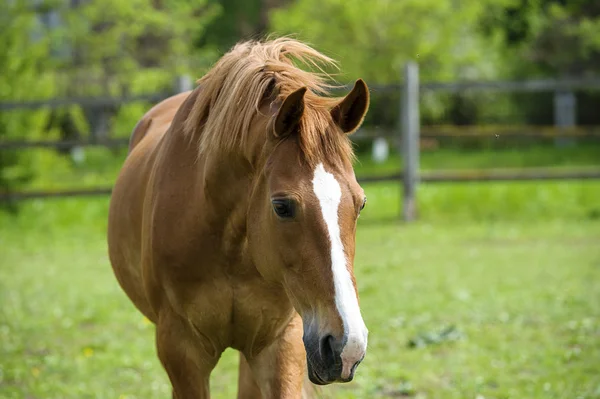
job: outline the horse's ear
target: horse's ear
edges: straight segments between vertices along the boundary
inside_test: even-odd
[[[339,103],[331,110],[331,115],[335,123],[341,128],[344,133],[351,134],[359,128],[363,121],[368,109],[370,100],[368,87],[362,79],[358,79],[355,84],[351,92]]]
[[[304,111],[304,96],[307,90],[307,87],[302,87],[287,96],[280,108],[275,121],[274,131],[275,137],[282,138],[297,131],[299,126],[300,121]]]

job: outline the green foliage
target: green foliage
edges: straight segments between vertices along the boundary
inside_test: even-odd
[[[54,61],[59,69],[58,78],[63,84],[60,96],[120,96],[133,94],[172,91],[175,77],[184,74],[199,77],[215,58],[214,53],[194,46],[195,39],[203,34],[206,26],[218,12],[217,8],[209,5],[208,0],[190,2],[186,0],[164,0],[159,2],[150,0],[138,0],[128,1],[111,0],[107,1],[86,1],[75,7],[66,7],[59,10],[64,22],[51,32],[56,41],[60,41],[67,50],[62,57],[56,57]],[[98,114],[109,119],[109,128],[99,134],[129,134],[142,113],[141,106],[147,109],[148,105],[134,104],[115,108],[89,108],[84,111],[89,125]],[[72,113],[58,119],[74,119]]]
[[[519,79],[577,77],[597,75],[597,66],[600,62],[600,3],[594,0],[565,1],[561,0],[536,0],[532,1],[518,0],[504,6],[490,7],[482,22],[482,32],[502,32],[503,54],[509,75]],[[535,99],[528,99],[526,95],[511,95],[510,102],[522,111],[526,123],[553,124],[551,108],[552,93],[535,94]],[[599,125],[600,119],[596,105],[600,99],[599,92],[578,92],[578,123]]]
[[[186,0],[144,0],[122,1],[40,2],[36,5],[26,0],[0,2],[0,101],[14,102],[76,96],[119,96],[172,90],[175,76],[186,73],[199,77],[215,57],[214,53],[194,47],[194,38],[203,34],[203,29],[218,11],[205,0],[190,2]],[[66,107],[50,111],[13,110],[0,113],[0,139],[30,140],[67,138],[74,139],[92,129],[92,121],[100,115],[108,119],[109,130],[128,136],[139,117],[148,109],[148,104],[133,104],[120,107]],[[45,174],[49,171],[64,172],[72,166],[70,160],[60,153],[51,151],[29,151],[13,152],[1,151],[0,156],[0,191],[11,190],[21,185],[29,178]]]
[[[256,37],[269,28],[277,33],[291,33],[314,44],[319,49],[341,61],[342,74],[338,80],[345,83],[362,76],[371,85],[400,81],[400,68],[408,60],[419,61],[421,80],[491,79],[505,77],[557,76],[563,74],[592,74],[600,61],[600,3],[590,0],[567,1],[559,0],[466,0],[380,0],[365,2],[354,0],[249,0],[169,0],[47,1],[37,2],[14,0],[0,3],[0,47],[0,101],[10,101],[71,96],[122,95],[171,90],[174,77],[184,72],[199,78],[217,55],[242,38]],[[423,91],[421,120],[425,123],[552,123],[552,95],[534,94],[503,95],[495,93],[432,94]],[[126,138],[138,119],[152,104],[138,103],[115,107],[67,107],[52,111],[12,111],[0,113],[0,139],[71,138],[93,133],[94,117],[107,117],[106,134]],[[50,185],[51,173],[56,177],[51,186],[64,185],[70,178],[60,178],[78,169],[63,153],[36,151],[4,152],[0,152],[0,189],[14,188],[29,177],[36,176],[31,186]],[[390,128],[398,124],[399,94],[374,90],[366,124]],[[586,124],[598,123],[597,93],[578,94],[578,117]],[[92,162],[100,160],[94,151],[86,151]],[[116,158],[108,162],[107,169],[113,171]],[[99,175],[85,183],[107,179]]]
[[[205,32],[198,41],[199,45],[216,49],[219,53],[223,53],[240,40],[245,39],[256,38],[261,35],[266,27],[265,23],[262,19],[264,12],[262,8],[266,6],[264,0],[209,0],[211,5],[218,7],[220,11],[216,17],[209,24]]]
[[[270,14],[272,26],[276,32],[293,33],[312,43],[319,49],[339,60],[343,74],[338,79],[345,82],[361,77],[371,85],[397,82],[402,79],[402,67],[408,61],[417,61],[420,66],[420,80],[427,81],[482,80],[497,78],[505,73],[506,69],[502,58],[501,38],[496,30],[487,35],[480,33],[480,22],[490,5],[502,6],[510,0],[489,0],[484,2],[473,0],[458,2],[450,0],[378,1],[342,0],[300,0]],[[398,122],[399,98],[397,94],[381,94],[374,90],[371,111],[367,117],[366,124],[391,127]],[[451,104],[465,105],[461,98],[444,98],[424,92],[422,96],[422,119],[435,123],[453,116]],[[494,108],[495,102],[491,97],[473,107],[477,109]],[[476,113],[467,120],[471,122],[477,118]]]
[[[418,61],[421,67],[421,78],[425,81],[442,81],[462,79],[491,79],[543,68],[554,74],[567,71],[582,72],[593,69],[600,55],[600,8],[595,0],[568,2],[560,0],[488,0],[484,1],[420,0],[395,1],[383,0],[364,2],[357,0],[300,0],[271,13],[271,26],[276,32],[297,34],[339,60],[349,79],[362,77],[373,83],[386,83],[399,81],[401,66],[408,60]]]
[[[597,2],[590,0],[568,2],[553,0],[545,0],[532,3],[530,12],[524,14],[524,18],[528,18],[528,35],[521,41],[516,42],[524,56],[523,62],[532,61],[540,72],[548,74],[583,74],[594,71],[600,56],[600,8]]]
[[[27,100],[48,98],[54,91],[52,75],[44,68],[44,62],[49,58],[48,41],[44,38],[35,38],[33,34],[38,26],[36,16],[27,6],[28,2],[24,0],[2,2],[0,6],[0,48],[0,101],[15,102]],[[20,111],[0,112],[0,140],[21,138],[26,135],[32,138],[38,137],[47,120],[48,111]],[[0,153],[0,191],[6,191],[28,180],[33,172],[28,164],[29,156],[4,151]]]
[[[594,74],[600,61],[600,3],[593,0],[570,1],[554,0],[512,0],[460,1],[445,0],[385,1],[299,0],[272,13],[271,22],[273,29],[279,32],[296,34],[341,61],[344,82],[361,77],[371,84],[401,81],[401,68],[408,59],[419,62],[422,81],[485,80],[519,78],[524,79],[542,76],[554,78],[569,75]],[[496,114],[504,114],[509,123],[552,123],[552,108],[545,106],[551,99],[529,101],[521,96],[474,95],[466,94],[446,96],[424,92],[422,96],[422,120],[428,123],[485,123],[498,118]],[[388,126],[396,125],[399,98],[375,92],[367,123]],[[600,120],[591,109],[580,116],[589,123]],[[593,104],[598,101],[595,97],[587,100]]]
[[[67,73],[70,82],[77,81],[83,84],[79,87],[68,86],[70,93],[83,88],[86,94],[105,94],[120,95],[128,93],[150,92],[171,87],[173,78],[178,75],[192,72],[192,68],[206,67],[213,56],[193,47],[194,38],[202,34],[205,26],[214,16],[216,8],[207,6],[208,1],[164,0],[159,2],[148,0],[135,0],[129,1],[109,0],[105,1],[87,1],[76,7],[71,7],[61,10],[64,17],[64,25],[56,29],[55,36],[65,41],[70,51],[69,56],[56,60],[62,71]]]
[[[458,3],[449,0],[377,1],[366,2],[358,0],[301,0],[291,4],[286,8],[274,11],[270,17],[274,31],[285,33],[297,33],[300,38],[309,41],[341,62],[342,68],[350,80],[360,76],[374,83],[386,83],[399,81],[401,67],[408,60],[418,61],[421,66],[422,80],[447,80],[495,77],[502,65],[497,56],[498,44],[494,38],[483,38],[477,30],[479,20],[490,3],[506,3],[502,0],[490,0],[486,2],[471,0]]]

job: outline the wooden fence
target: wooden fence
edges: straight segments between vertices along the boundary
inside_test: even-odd
[[[506,181],[529,180],[600,179],[600,169],[590,168],[568,170],[547,168],[508,170],[419,171],[419,144],[422,139],[433,138],[485,137],[493,135],[547,137],[600,137],[600,127],[577,127],[575,118],[576,106],[574,90],[600,90],[600,79],[545,80],[490,82],[420,83],[418,65],[411,62],[404,67],[403,84],[370,87],[375,92],[386,92],[401,91],[398,129],[383,134],[395,138],[395,142],[399,143],[403,161],[402,170],[392,174],[358,178],[363,183],[394,180],[403,182],[403,218],[407,221],[415,220],[417,212],[417,188],[419,183]],[[449,92],[486,91],[507,92],[554,92],[554,105],[555,125],[546,127],[516,126],[420,126],[419,107],[419,94],[424,91]],[[107,97],[59,99],[25,102],[0,102],[0,112],[20,109],[57,108],[72,105],[91,107],[112,106],[142,101],[155,103],[173,94],[191,89],[193,82],[186,76],[179,77],[172,92],[156,93],[117,98]],[[128,139],[95,139],[86,141],[0,141],[0,150],[22,150],[34,148],[67,149],[75,147],[98,146],[109,148],[119,148],[128,146]],[[110,195],[111,187],[92,188],[50,191],[0,192],[0,201],[15,201],[39,198]],[[357,139],[371,139],[383,132],[364,129],[357,134]]]
[[[519,82],[433,83],[420,84],[418,67],[416,63],[411,62],[404,66],[402,92],[400,130],[403,160],[403,173],[396,175],[396,178],[401,178],[403,183],[403,199],[402,218],[408,222],[417,218],[417,185],[422,182],[526,180],[571,179],[600,179],[600,169],[596,168],[561,170],[546,168],[511,170],[489,170],[434,172],[427,173],[419,171],[419,145],[421,137],[421,127],[419,121],[419,95],[421,90],[429,90],[451,92],[459,92],[479,90],[492,91],[527,92],[554,92],[554,112],[555,128],[545,130],[546,135],[552,135],[561,139],[581,133],[582,129],[576,129],[576,98],[573,91],[584,89],[600,89],[600,79],[543,80]],[[467,136],[470,131],[461,127],[461,136]],[[450,131],[457,135],[458,130],[451,127]]]

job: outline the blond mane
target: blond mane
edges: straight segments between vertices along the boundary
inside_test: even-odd
[[[323,70],[328,67],[338,67],[336,62],[305,44],[289,38],[279,38],[263,42],[255,41],[241,42],[221,58],[205,76],[198,80],[201,91],[185,123],[186,134],[202,129],[198,145],[201,154],[208,150],[230,152],[245,148],[252,144],[248,141],[258,139],[249,135],[251,125],[267,92],[275,93],[276,98],[272,101],[281,101],[292,92],[302,87],[308,88],[305,98],[305,109],[298,136],[299,144],[306,161],[313,164],[325,159],[350,162],[354,159],[350,142],[346,135],[335,131],[329,111],[340,99],[329,97],[333,85],[327,82],[332,78]],[[306,71],[294,65],[293,60],[318,71]]]

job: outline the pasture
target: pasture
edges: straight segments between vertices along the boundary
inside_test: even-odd
[[[168,250],[218,248],[220,225],[232,249],[249,234],[256,234],[256,254],[286,252],[287,264],[307,263],[290,280],[310,282],[309,300],[326,290],[315,277],[327,248],[315,238],[293,242],[303,257],[276,243],[281,235],[287,244],[308,231],[325,240],[324,221],[331,243],[331,267],[343,266],[343,239],[352,229],[348,211],[335,215],[341,192],[322,168],[315,169],[312,186],[324,218],[296,230],[275,228],[263,237],[265,219],[257,212],[246,218],[254,229],[244,232],[233,194],[248,195],[239,176],[266,154],[260,130],[282,140],[298,138],[305,156],[326,164],[346,149],[331,133],[330,119],[346,132],[354,131],[370,103],[363,130],[353,138],[358,158],[355,175],[363,179],[369,203],[358,221],[355,272],[363,317],[370,332],[368,350],[351,383],[318,388],[320,398],[493,399],[600,399],[600,120],[599,116],[600,0],[517,2],[396,1],[362,2],[332,0],[70,1],[1,1],[0,111],[0,399],[171,399],[171,385],[156,355],[154,326],[136,310],[118,284],[108,260],[107,233],[108,193],[121,169],[133,127],[152,102],[194,87],[192,77],[204,76],[195,106],[182,108],[170,132],[199,138],[200,156],[158,151],[153,185],[167,201],[145,201],[145,210],[166,219],[150,245],[164,244],[155,259],[181,266],[180,272],[159,275],[185,287],[196,266]],[[330,379],[342,374],[336,363],[340,333],[330,320],[326,328],[314,329],[315,359]],[[228,349],[211,377],[212,398],[236,398],[238,354]],[[314,97],[327,91],[307,73],[297,74],[294,64],[310,72],[331,72],[342,82],[356,82],[354,94],[338,105]],[[262,37],[298,37],[339,61],[339,72],[323,57],[299,44],[268,46],[241,44],[222,62],[215,62],[233,43]],[[248,293],[248,312],[231,312],[231,321],[250,330],[272,321],[257,296]],[[188,231],[174,214],[195,202],[201,175],[216,206],[197,206],[216,218],[197,218],[198,212],[185,214]],[[199,302],[220,310],[214,299],[192,302],[188,291],[170,293],[199,320],[214,319]],[[198,359],[166,355],[181,378],[180,398],[193,377],[181,371]],[[383,164],[370,160],[373,138],[387,137],[391,153]],[[186,343],[174,317],[164,340],[181,356]],[[346,342],[345,365],[356,362],[365,346],[358,333]],[[155,130],[170,122],[158,107],[137,128]],[[203,150],[229,152],[238,144],[247,161],[204,156]],[[295,197],[311,187],[282,184],[273,194]],[[282,180],[294,171],[283,151],[271,165],[281,166]],[[256,339],[236,329],[235,338],[257,345],[270,336],[260,329]],[[344,301],[349,285],[342,268],[334,285]],[[355,312],[354,298],[338,305],[339,320],[350,326],[342,308]],[[212,286],[215,292],[250,292],[227,283]],[[282,201],[281,216],[293,218],[295,201]],[[398,175],[403,168],[407,194],[403,209],[402,182],[381,178]],[[143,166],[136,168],[123,185],[134,188]],[[183,148],[184,141],[167,137],[162,148]],[[115,231],[132,233],[119,225],[126,213],[114,213]],[[213,187],[228,189],[229,202],[218,199]],[[192,329],[211,338],[215,324]],[[370,81],[371,102],[358,78]],[[135,259],[123,244],[122,259]],[[266,111],[279,113],[271,125]],[[304,306],[314,308],[320,301],[306,300]],[[570,175],[561,181],[548,180],[559,174]],[[358,323],[344,330],[363,332]],[[83,191],[101,196],[73,197]],[[278,147],[297,152],[289,142]],[[278,101],[295,89],[290,101]],[[303,215],[318,214],[316,206]]]
[[[369,349],[353,383],[323,388],[322,397],[357,398],[378,397],[465,398],[600,398],[600,191],[600,182],[554,182],[459,184],[422,186],[418,194],[422,220],[410,226],[398,222],[400,188],[396,182],[365,185],[370,202],[358,224],[356,270],[363,314],[370,331]],[[29,201],[17,215],[0,214],[0,398],[170,398],[167,380],[154,352],[153,327],[135,310],[117,284],[108,263],[105,236],[108,198]],[[210,382],[215,398],[232,398],[236,390],[237,353],[226,351]],[[367,161],[357,168],[370,169]]]

